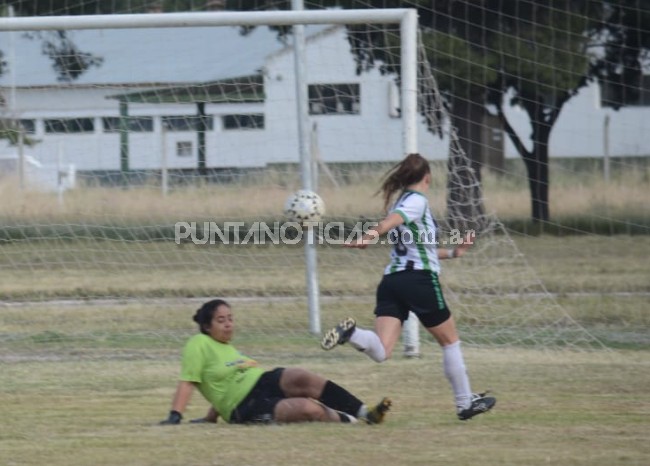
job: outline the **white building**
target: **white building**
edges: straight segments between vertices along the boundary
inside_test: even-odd
[[[185,91],[194,93],[189,101],[201,101],[206,118],[205,159],[207,168],[238,167],[258,167],[273,163],[298,162],[298,154],[293,53],[291,48],[280,43],[275,32],[260,27],[245,37],[235,28],[147,29],[91,31],[75,31],[71,36],[80,49],[104,58],[102,65],[89,70],[72,83],[58,83],[50,61],[40,52],[40,42],[14,32],[15,64],[12,71],[0,77],[3,95],[9,103],[4,116],[16,115],[31,138],[41,142],[24,150],[36,159],[45,162],[54,161],[62,145],[65,163],[73,163],[80,170],[120,170],[119,98],[128,99],[128,114],[132,119],[128,136],[128,169],[160,169],[163,151],[168,168],[194,169],[198,166],[199,142],[196,128],[197,102],[179,103]],[[357,75],[343,28],[308,28],[307,55],[308,79],[313,96],[325,94],[317,103],[312,97],[310,105],[317,128],[321,157],[325,162],[346,161],[397,160],[402,157],[401,121],[396,111],[394,78],[375,71]],[[254,88],[252,102],[236,102],[241,89],[230,92],[227,103],[218,102],[225,94],[209,95],[209,91],[231,81],[239,83],[239,87]],[[447,145],[428,134],[422,126],[420,139],[431,154],[444,159]],[[8,32],[0,35],[0,50],[9,50]],[[150,103],[133,103],[139,99]]]
[[[299,159],[296,114],[293,51],[278,40],[276,33],[260,26],[244,37],[236,27],[208,28],[96,30],[70,32],[71,37],[81,50],[103,58],[102,65],[88,70],[72,83],[59,82],[47,57],[41,52],[41,41],[19,33],[0,33],[0,47],[11,70],[0,76],[0,89],[5,102],[2,118],[19,118],[29,137],[41,142],[24,149],[27,155],[44,164],[72,164],[79,171],[119,171],[127,162],[129,170],[186,169],[197,169],[202,154],[206,168],[261,167],[275,163],[296,163]],[[320,156],[324,162],[396,161],[403,157],[399,102],[393,76],[382,75],[376,70],[358,75],[343,27],[308,28],[307,67],[311,122],[317,125]],[[609,155],[614,156],[641,156],[650,154],[650,139],[648,135],[649,107],[626,107],[617,112],[601,106],[597,84],[585,88],[565,106],[551,136],[551,157],[599,157],[604,154],[603,133],[605,118],[609,118]],[[433,159],[446,159],[448,143],[432,135],[421,123],[419,130],[419,151]],[[524,139],[530,133],[524,112],[516,108],[508,108],[508,114]],[[120,111],[129,115],[129,133],[120,130]],[[505,145],[506,157],[519,157],[508,140]],[[0,153],[16,151],[0,140]]]

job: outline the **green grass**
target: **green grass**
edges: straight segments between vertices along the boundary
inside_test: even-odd
[[[51,258],[66,253],[62,246],[20,249],[5,253],[1,284],[3,292],[15,298],[70,297],[76,293],[101,296],[101,290],[122,290],[121,300],[6,304],[0,310],[0,405],[4,407],[0,446],[3,464],[68,466],[103,465],[294,465],[317,464],[362,465],[392,464],[525,465],[646,465],[650,449],[645,439],[650,411],[646,388],[650,383],[650,315],[647,311],[647,237],[516,238],[516,245],[557,298],[517,299],[472,295],[462,261],[446,266],[444,280],[458,296],[450,292],[464,341],[467,365],[474,389],[491,388],[499,401],[493,412],[463,424],[455,419],[449,387],[442,373],[440,349],[426,338],[422,360],[394,359],[379,366],[346,346],[325,354],[307,328],[304,299],[291,300],[263,297],[269,291],[298,292],[305,277],[291,266],[263,280],[248,280],[240,298],[232,298],[238,329],[236,346],[266,366],[302,366],[341,383],[370,404],[386,394],[393,398],[394,408],[384,425],[374,427],[312,424],[279,426],[184,425],[165,428],[156,424],[166,416],[176,383],[181,345],[195,330],[190,317],[202,299],[190,299],[180,292],[185,281],[164,266],[179,259],[141,245],[136,249],[82,250],[76,269],[72,250],[65,268],[56,265]],[[372,326],[372,295],[366,293],[378,278],[354,258],[332,280],[322,275],[332,297],[322,300],[323,325],[329,325],[348,313],[356,316],[361,326]],[[568,328],[547,328],[548,345],[494,347],[503,328],[484,326],[495,309],[510,319],[527,316],[515,332],[546,322],[559,307],[611,348],[635,349],[580,350],[578,334],[571,335],[573,351],[562,341]],[[203,266],[186,280],[200,280],[194,291],[206,292],[214,279],[230,292],[245,277],[200,261]],[[228,249],[229,259],[248,272],[261,259]],[[322,257],[325,272],[342,269],[337,249]],[[130,270],[110,265],[118,252],[138,257]],[[196,393],[185,419],[201,416],[208,406]],[[24,253],[32,265],[21,272],[15,261]],[[506,273],[513,263],[496,263],[491,274]],[[171,298],[152,299],[150,290],[165,290]],[[278,264],[283,255],[269,249],[270,261]],[[335,283],[360,273],[368,278]],[[385,251],[378,251],[376,261],[383,264]],[[105,267],[92,267],[92,258]],[[13,263],[13,274],[4,272]]]
[[[281,178],[242,192],[241,186],[200,187],[175,191],[163,203],[155,189],[137,191],[139,201],[134,203],[134,190],[89,189],[70,194],[61,208],[52,197],[31,193],[17,200],[13,191],[0,189],[4,202],[0,208],[0,401],[0,464],[19,465],[329,465],[647,465],[649,456],[647,388],[650,384],[650,269],[650,235],[593,236],[588,231],[643,233],[648,225],[647,166],[632,173],[617,173],[609,186],[588,175],[577,177],[554,172],[552,198],[553,224],[542,235],[526,226],[528,205],[523,178],[485,177],[486,204],[512,225],[522,222],[512,239],[497,235],[488,242],[479,242],[463,260],[442,263],[444,293],[458,321],[474,390],[492,388],[499,401],[493,413],[462,424],[455,419],[451,394],[441,368],[441,352],[429,337],[424,339],[424,358],[417,360],[394,359],[378,366],[347,346],[325,354],[308,330],[302,248],[178,245],[169,240],[169,225],[178,220],[229,218],[244,211],[249,221],[281,204],[291,182]],[[233,302],[238,329],[236,346],[268,367],[298,365],[332,378],[370,403],[390,394],[395,405],[385,425],[371,427],[315,424],[259,427],[188,425],[161,427],[156,423],[166,416],[178,376],[180,351],[186,338],[195,332],[191,314],[207,296],[225,296]],[[362,326],[372,326],[373,294],[388,253],[386,246],[357,251],[325,246],[318,253],[322,324],[328,326],[347,314],[355,315]],[[350,169],[344,176],[364,183],[337,191],[326,188],[331,215],[350,219],[381,210],[371,195],[375,184]],[[185,418],[199,417],[208,407],[197,393]],[[444,209],[444,193],[439,187],[432,196],[436,209]],[[445,186],[442,174],[435,185]]]
[[[222,295],[229,296],[302,295],[304,286],[303,252],[301,247],[269,246],[211,246],[177,245],[173,242],[47,241],[39,243],[23,242],[0,245],[0,298],[9,300],[78,297],[157,297]],[[471,254],[461,261],[444,262],[443,283],[458,292],[469,286],[488,285],[493,276],[498,276],[502,292],[516,292],[520,278],[531,267],[550,292],[650,292],[650,275],[646,261],[650,254],[650,236],[605,236],[582,235],[560,238],[549,236],[536,237],[514,236],[514,244],[509,242],[488,246],[494,250],[472,252],[488,271],[478,274],[468,283],[467,276],[475,266]],[[355,294],[373,294],[379,273],[385,264],[390,250],[386,247],[369,248],[363,251],[352,251],[334,247],[319,247],[319,275],[323,295]],[[519,250],[523,255],[523,261],[518,258]]]
[[[395,404],[384,426],[306,424],[289,426],[251,426],[205,425],[157,426],[157,422],[166,416],[179,366],[173,358],[121,360],[51,360],[3,364],[0,394],[3,409],[2,450],[3,464],[38,465],[186,465],[319,464],[365,465],[387,464],[532,465],[550,464],[577,465],[646,464],[650,449],[645,440],[650,404],[645,400],[650,377],[648,352],[551,354],[525,350],[466,350],[467,362],[475,388],[491,387],[499,401],[492,413],[463,424],[455,419],[450,391],[441,373],[439,351],[419,360],[394,360],[378,366],[346,347],[323,355],[314,344],[304,348],[304,356],[283,359],[273,355],[273,347],[254,355],[268,368],[279,364],[305,366],[342,384],[370,403],[390,394]],[[185,418],[200,417],[208,407],[196,394]]]

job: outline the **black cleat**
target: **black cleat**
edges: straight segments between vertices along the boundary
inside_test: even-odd
[[[326,332],[321,341],[321,347],[325,350],[329,350],[338,345],[341,345],[347,342],[354,331],[356,327],[356,321],[352,318],[349,317],[344,319],[335,327]]]
[[[368,411],[367,416],[363,419],[369,424],[379,424],[383,422],[386,414],[390,409],[392,402],[389,398],[385,397],[378,404]]]
[[[486,396],[487,392],[484,393],[472,394],[471,405],[465,409],[460,409],[456,412],[459,420],[468,420],[475,416],[489,411],[496,405],[496,398]]]

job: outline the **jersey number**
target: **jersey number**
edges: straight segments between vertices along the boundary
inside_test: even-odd
[[[389,234],[389,238],[394,247],[395,254],[400,257],[407,256],[407,250],[406,246],[402,242],[401,235],[398,228],[391,230]]]

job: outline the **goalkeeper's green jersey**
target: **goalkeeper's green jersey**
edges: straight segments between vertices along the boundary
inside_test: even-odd
[[[237,406],[249,393],[263,373],[264,371],[256,366],[256,362],[250,358],[241,354],[233,345],[221,343],[204,334],[197,334],[188,340],[183,350],[182,359],[181,380],[196,383],[198,388],[201,393],[222,417],[225,421],[230,422],[231,413]]]

